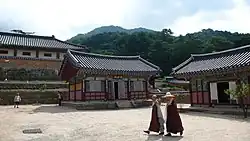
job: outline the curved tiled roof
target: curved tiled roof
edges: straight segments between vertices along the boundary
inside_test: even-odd
[[[223,51],[210,53],[204,54],[191,54],[191,57],[173,69],[172,75],[173,74],[183,74],[199,72],[203,72],[220,70],[233,68],[246,66],[250,66],[250,44],[246,46],[240,47]]]
[[[86,46],[77,45],[62,41],[57,39],[53,36],[46,36],[28,35],[18,34],[14,33],[0,32],[0,45],[10,46],[21,47],[44,48],[63,49],[78,49],[76,50],[86,49]]]
[[[143,74],[153,75],[157,74],[161,71],[159,67],[145,60],[139,56],[114,56],[104,55],[89,53],[82,52],[70,50],[69,49],[64,59],[65,59],[69,58],[70,62],[75,66],[79,68],[81,68],[86,72],[93,73],[93,72],[97,73],[110,74],[124,74],[131,75],[140,73]]]
[[[99,69],[123,71],[156,71],[156,72],[160,70],[160,68],[147,61],[143,59],[139,56],[114,56],[104,55],[89,53],[82,52],[70,50],[68,50],[68,54],[82,67],[84,68]]]

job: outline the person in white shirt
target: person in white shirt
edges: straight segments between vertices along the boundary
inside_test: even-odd
[[[21,98],[18,92],[17,94],[14,98],[14,108],[17,108],[15,107],[20,108],[18,107],[21,101]]]
[[[148,134],[151,132],[151,131],[159,133],[159,135],[164,135],[164,121],[165,123],[163,116],[160,106],[160,103],[158,99],[157,101],[157,97],[158,96],[154,95],[152,97],[153,104],[152,105],[152,109],[151,118],[150,125],[148,129],[149,130],[143,131]]]

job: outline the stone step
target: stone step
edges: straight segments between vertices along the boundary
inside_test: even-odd
[[[122,108],[134,108],[134,105],[130,102],[132,101],[125,100],[121,100],[123,101],[116,101],[116,103],[117,107],[121,109]]]
[[[237,108],[235,109],[240,108],[239,105],[216,105],[213,107],[218,108]]]

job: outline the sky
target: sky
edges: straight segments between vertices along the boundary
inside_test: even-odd
[[[9,31],[13,29],[20,29],[29,32],[36,32],[36,35],[50,36],[54,34],[57,39],[66,40],[80,33],[85,33],[90,31],[97,27],[111,25],[120,26],[128,29],[142,27],[160,31],[164,28],[169,28],[177,35],[195,32],[205,29],[210,28],[217,30],[225,30],[233,32],[250,33],[250,18],[248,17],[250,14],[250,0],[0,0],[0,31]]]

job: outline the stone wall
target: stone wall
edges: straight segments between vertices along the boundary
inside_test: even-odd
[[[19,92],[22,99],[21,104],[33,104],[37,102],[43,104],[52,104],[57,103],[57,92],[53,92],[49,91],[47,92],[33,91],[23,91]],[[0,105],[12,105],[13,103],[14,96],[15,96],[17,92],[0,92]]]
[[[184,93],[182,94],[175,94],[176,98],[176,102],[179,103],[186,104],[190,104],[191,103],[190,100],[190,94],[188,93]],[[166,103],[166,99],[161,98],[163,96],[166,94],[164,93],[160,94],[156,95],[158,94],[155,95],[159,96],[157,97],[162,99],[161,100],[162,103]],[[151,97],[153,94],[154,93],[151,93]]]
[[[30,60],[14,59],[7,59],[8,60],[6,63],[6,59],[3,59],[1,57],[0,62],[0,66],[3,68],[23,68],[30,69],[28,68],[33,69],[37,68],[46,69],[52,69],[59,70],[61,65],[61,61],[57,60]]]
[[[57,75],[61,65],[61,61],[59,60],[33,60],[13,59],[5,59],[1,58],[0,61],[0,80],[5,80],[6,78],[9,80],[19,80],[23,81],[30,80],[60,80],[60,79]]]

